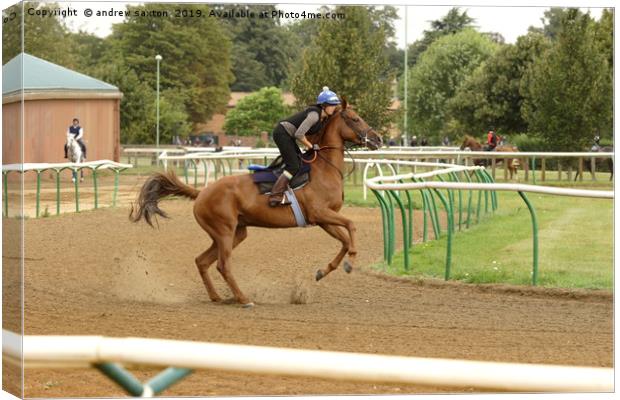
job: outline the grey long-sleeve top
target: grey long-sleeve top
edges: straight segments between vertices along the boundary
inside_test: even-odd
[[[299,127],[295,127],[291,122],[285,121],[280,122],[283,127],[284,127],[288,134],[294,137],[298,140],[302,139],[312,126],[318,122],[320,117],[317,112],[312,111],[308,113],[306,117],[302,122]]]

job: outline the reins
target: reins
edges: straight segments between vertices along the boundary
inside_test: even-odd
[[[356,163],[349,150],[357,144],[354,144],[348,148],[345,144],[343,147],[331,146],[322,146],[318,149],[314,150],[314,154],[311,160],[305,160],[302,156],[301,158],[302,162],[308,164],[314,163],[319,156],[324,161],[338,171],[343,181],[356,171]],[[319,151],[326,150],[334,149],[343,150],[343,156],[345,151],[353,162],[353,168],[345,176],[341,170],[330,161],[321,155]],[[340,113],[345,122],[346,125],[354,131],[363,144],[368,143],[368,134],[372,129],[370,126],[361,133],[357,132],[354,128],[350,126],[348,120],[341,114],[345,111],[341,109]],[[323,130],[322,129],[317,143],[320,143],[326,130],[327,125],[330,120],[335,114],[335,113],[327,117]]]

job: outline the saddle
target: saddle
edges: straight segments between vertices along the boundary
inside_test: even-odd
[[[261,194],[266,194],[270,193],[273,186],[277,179],[284,172],[284,164],[282,159],[279,155],[269,166],[255,165],[253,164],[248,166],[248,170],[252,171],[251,175],[254,183],[257,185]],[[289,185],[292,190],[297,190],[303,187],[309,182],[310,176],[311,164],[302,161],[300,169],[294,177],[290,180]],[[303,160],[309,160],[313,158],[313,151],[309,151],[298,156]]]

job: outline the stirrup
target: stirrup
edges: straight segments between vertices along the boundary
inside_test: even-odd
[[[282,194],[281,192],[282,197],[281,200],[276,201],[270,197],[268,201],[269,205],[269,206],[274,207],[290,205],[291,203],[288,199],[284,191]]]

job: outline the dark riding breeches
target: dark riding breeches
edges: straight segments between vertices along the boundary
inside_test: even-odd
[[[282,126],[279,123],[273,131],[273,139],[281,153],[285,166],[285,170],[294,176],[300,168],[300,160],[299,156],[301,152],[294,137],[290,136]]]

